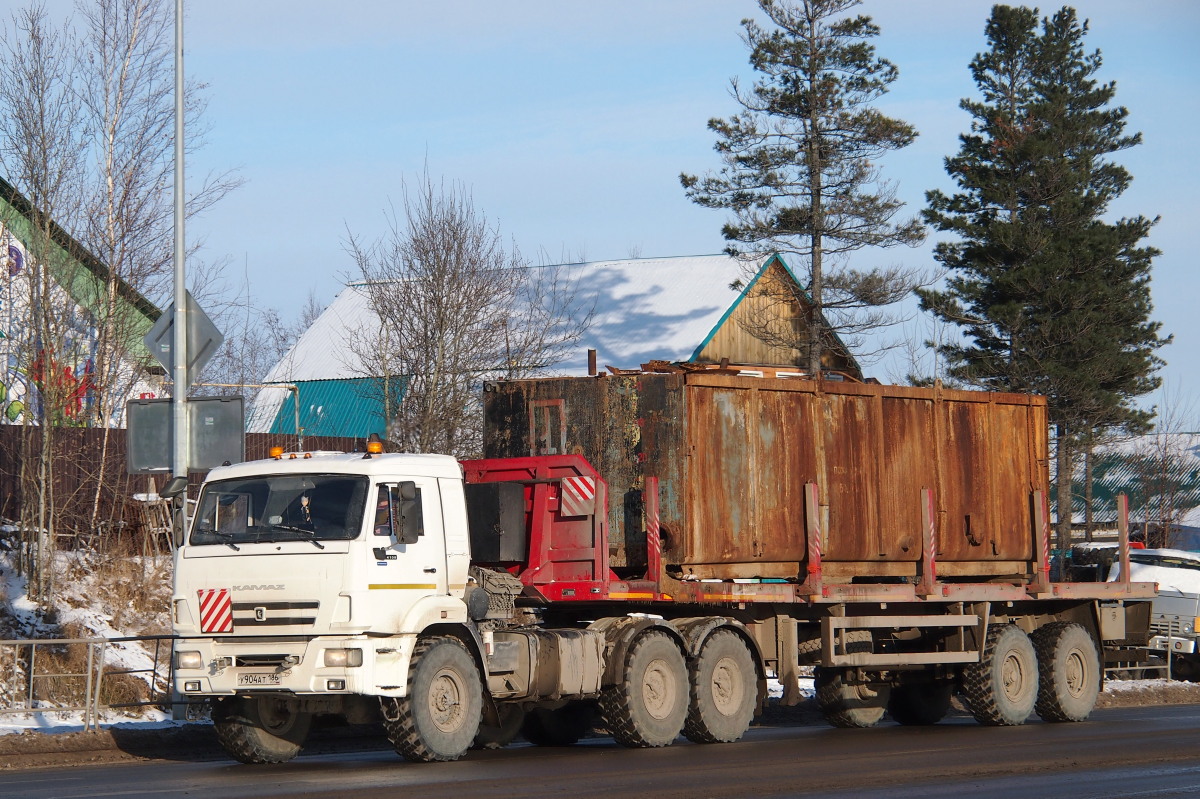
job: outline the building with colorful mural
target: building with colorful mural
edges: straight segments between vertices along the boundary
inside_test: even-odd
[[[37,423],[46,419],[55,424],[81,425],[90,418],[96,394],[95,367],[98,343],[97,316],[110,279],[108,268],[57,224],[40,219],[33,205],[11,185],[0,178],[0,424]],[[161,371],[151,367],[152,360],[141,341],[162,311],[122,280],[116,280],[117,313],[122,316],[126,352],[131,353],[120,366],[133,397],[162,393]],[[122,426],[123,404],[116,418],[103,420],[111,426]],[[33,312],[43,302],[53,311],[40,316]],[[48,324],[34,324],[38,318],[49,318]]]

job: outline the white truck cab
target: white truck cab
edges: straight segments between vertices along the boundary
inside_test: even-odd
[[[440,455],[312,453],[213,469],[204,486],[186,539],[176,555],[173,607],[176,644],[176,686],[184,696],[217,697],[249,690],[274,691],[299,698],[336,695],[405,696],[407,672],[418,633],[440,624],[467,624],[464,590],[470,560],[461,468],[454,458]]]

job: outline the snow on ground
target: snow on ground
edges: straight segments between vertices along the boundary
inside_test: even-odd
[[[45,608],[29,596],[27,580],[17,572],[15,552],[0,550],[0,640],[71,638],[97,638],[110,639],[169,634],[171,558],[126,557],[80,551],[56,553],[52,571],[54,577],[53,602]],[[112,641],[103,647],[106,671],[132,671],[131,677],[154,687],[154,642]],[[64,711],[14,714],[0,712],[0,734],[27,731],[75,732],[84,729],[83,711]],[[100,720],[105,727],[133,723],[152,725],[170,723],[169,715],[153,707],[107,711]],[[21,702],[24,681],[20,675],[5,672],[0,672],[0,710]],[[164,673],[170,651],[169,645],[159,653]],[[55,703],[36,700],[35,707],[55,707]],[[79,705],[82,700],[57,704]]]

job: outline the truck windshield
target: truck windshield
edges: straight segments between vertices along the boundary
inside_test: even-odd
[[[344,540],[356,538],[361,531],[369,480],[365,477],[335,474],[265,476],[212,482],[206,485],[200,498],[190,537],[191,545],[227,545],[302,540],[317,542],[324,540]]]

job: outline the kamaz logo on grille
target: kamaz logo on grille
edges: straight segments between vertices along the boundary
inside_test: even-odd
[[[285,585],[281,584],[251,584],[249,585],[236,585],[231,588],[235,591],[264,591],[268,590],[275,591],[280,591],[285,590]]]
[[[310,626],[315,624],[319,601],[266,602],[262,601],[232,602],[232,617],[233,625],[238,628],[255,627]]]

